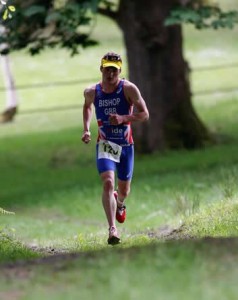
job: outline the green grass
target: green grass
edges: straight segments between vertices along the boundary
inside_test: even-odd
[[[226,198],[218,203],[204,207],[199,212],[192,215],[187,219],[186,224],[187,227],[186,230],[187,233],[193,236],[202,237],[206,236],[221,237],[230,237],[234,236],[237,237],[238,229],[238,201],[237,194],[235,198],[231,197],[231,200]],[[230,193],[230,190],[225,190],[226,193]]]
[[[17,265],[9,269],[4,269],[4,277],[1,272],[1,294],[7,298],[14,292],[18,299],[60,299],[95,299],[95,295],[99,299],[143,299],[147,298],[154,299],[210,299],[236,299],[237,293],[237,270],[235,262],[237,258],[237,241],[227,240],[222,241],[207,240],[203,241],[186,241],[138,247],[132,247],[128,249],[117,249],[83,253],[79,256],[72,255],[67,258],[59,257],[53,257],[35,264]],[[18,273],[18,280],[15,280]]]
[[[131,193],[127,203],[128,218],[125,224],[118,226],[123,243],[117,247],[110,247],[106,244],[107,236],[107,224],[101,203],[101,183],[95,167],[96,123],[92,123],[92,143],[86,146],[81,142],[82,122],[82,90],[92,79],[99,78],[98,65],[100,57],[113,45],[115,50],[125,55],[121,34],[115,26],[103,18],[99,18],[95,34],[103,44],[95,48],[85,51],[79,56],[70,59],[64,51],[49,51],[36,58],[29,58],[22,52],[13,54],[12,59],[17,84],[21,85],[45,82],[85,79],[85,83],[69,86],[54,86],[44,89],[19,90],[20,111],[14,122],[0,126],[0,207],[8,211],[14,211],[15,215],[0,215],[0,260],[1,266],[0,295],[1,299],[111,299],[178,299],[236,299],[238,290],[236,282],[237,274],[237,237],[238,189],[237,185],[238,169],[238,150],[237,94],[195,95],[192,100],[200,117],[212,132],[218,133],[222,143],[215,146],[190,152],[182,151],[171,151],[149,155],[136,155],[134,176]],[[237,58],[236,31],[209,32],[201,34],[188,27],[185,31],[185,54],[193,67],[234,62]],[[193,72],[192,82],[195,91],[236,85],[236,68],[224,71]],[[77,109],[48,112],[37,112],[38,108],[78,104]],[[0,104],[4,108],[5,97],[0,93]],[[37,111],[31,114],[22,113],[31,109]],[[106,23],[108,31],[106,36],[103,29]]]
[[[0,259],[0,263],[5,262],[7,261],[12,263],[16,261],[24,259],[27,260],[40,257],[40,254],[37,253],[32,251],[27,247],[19,241],[16,241],[12,236],[12,229],[11,232],[4,232],[0,230],[0,252],[1,254]]]

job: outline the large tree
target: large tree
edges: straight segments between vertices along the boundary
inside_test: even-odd
[[[183,48],[181,25],[177,25],[166,27],[164,23],[170,12],[173,8],[175,1],[159,1],[155,4],[154,0],[140,1],[133,1],[121,0],[118,12],[118,22],[124,34],[125,43],[127,51],[130,79],[138,85],[147,102],[150,113],[150,122],[143,124],[138,124],[135,128],[135,136],[140,148],[142,152],[149,152],[158,149],[162,149],[166,147],[178,147],[193,148],[202,146],[209,137],[208,133],[205,127],[201,122],[195,112],[191,103],[191,95],[189,79],[189,69],[182,52]]]
[[[112,18],[120,27],[123,33],[127,54],[129,70],[129,77],[140,89],[147,103],[150,113],[150,120],[146,123],[134,125],[134,130],[137,150],[145,153],[168,148],[181,148],[192,149],[201,147],[212,139],[207,129],[198,117],[192,105],[189,77],[189,67],[183,56],[183,40],[181,23],[186,22],[194,23],[197,28],[218,27],[232,26],[237,20],[237,13],[233,12],[224,13],[219,8],[212,5],[205,0],[116,0],[111,2],[106,0],[61,0],[55,1],[33,0],[20,1],[15,0],[16,12],[12,19],[6,19],[5,24],[9,32],[2,38],[2,42],[8,42],[9,49],[20,49],[27,46],[32,54],[38,53],[47,46],[59,45],[70,49],[72,54],[76,54],[79,46],[85,47],[93,45],[95,41],[90,40],[90,35],[80,32],[80,25],[90,24],[92,13],[100,13]]]

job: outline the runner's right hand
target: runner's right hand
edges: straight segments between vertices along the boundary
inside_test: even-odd
[[[88,143],[91,141],[91,135],[90,131],[85,131],[82,136],[82,141],[87,144]]]

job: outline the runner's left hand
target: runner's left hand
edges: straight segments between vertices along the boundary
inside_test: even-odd
[[[113,125],[118,125],[123,123],[124,119],[122,115],[114,114],[110,114],[109,119],[110,124]]]

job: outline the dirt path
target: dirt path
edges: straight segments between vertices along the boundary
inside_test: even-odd
[[[30,249],[38,253],[42,254],[42,257],[36,259],[24,260],[10,263],[6,263],[1,265],[1,274],[6,278],[26,278],[31,277],[31,273],[34,266],[39,266],[50,265],[56,270],[60,270],[66,263],[71,261],[76,260],[80,257],[82,257],[86,259],[95,255],[94,251],[70,253],[67,249],[53,248],[42,248],[35,246],[29,246]],[[154,231],[150,231],[137,234],[139,235],[146,235],[152,239],[156,239],[164,241],[178,241],[195,240],[193,241],[200,240],[185,234],[184,225],[177,228],[172,228],[168,226],[164,226]],[[206,243],[210,243],[218,245],[217,246],[221,245],[228,246],[232,248],[237,248],[238,244],[238,238],[211,238],[207,237],[202,239]]]

